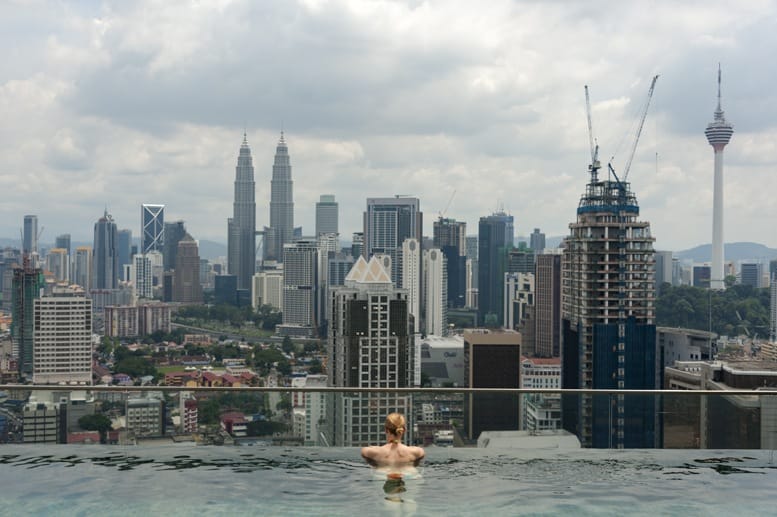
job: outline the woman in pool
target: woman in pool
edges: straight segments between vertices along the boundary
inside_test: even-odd
[[[407,469],[414,470],[413,467],[417,466],[426,454],[422,448],[413,446],[407,446],[401,443],[406,424],[404,416],[398,413],[391,413],[386,417],[385,428],[387,443],[381,446],[364,447],[361,451],[362,456],[369,464],[386,471],[389,478],[396,479],[401,478],[403,473]]]

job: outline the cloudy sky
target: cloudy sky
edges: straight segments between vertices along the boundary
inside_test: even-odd
[[[774,54],[777,44],[777,7],[774,2],[705,2],[335,1],[132,1],[8,1],[0,4],[0,41],[4,50],[0,76],[0,237],[17,238],[24,214],[37,213],[46,243],[62,232],[78,240],[91,240],[93,224],[107,206],[120,227],[139,233],[141,203],[164,203],[168,220],[184,219],[193,237],[226,242],[226,220],[231,214],[236,159],[244,128],[255,160],[258,227],[268,223],[271,166],[280,130],[284,128],[293,166],[295,223],[312,234],[315,203],[321,194],[334,193],[340,204],[341,235],[359,231],[366,198],[404,194],[420,197],[428,235],[439,212],[467,222],[469,234],[477,233],[477,219],[502,207],[515,217],[516,234],[527,235],[537,226],[550,236],[566,234],[585,184],[590,157],[583,85],[590,87],[594,133],[605,161],[614,155],[615,170],[623,167],[634,138],[634,126],[653,75],[660,75],[629,177],[641,207],[641,217],[651,222],[658,249],[683,249],[711,241],[712,151],[702,134],[715,109],[717,62],[723,66],[723,108],[736,130],[725,156],[725,241],[755,241],[777,248],[777,175],[777,93]]]

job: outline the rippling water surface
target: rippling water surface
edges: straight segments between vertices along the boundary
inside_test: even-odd
[[[777,474],[770,451],[559,451],[428,449],[426,462],[417,475],[402,482],[390,482],[362,462],[356,449],[229,447],[168,447],[36,446],[0,446],[0,515],[193,515],[201,512],[209,515],[559,515],[774,515]]]

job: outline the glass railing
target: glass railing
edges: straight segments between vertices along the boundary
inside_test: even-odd
[[[684,449],[777,449],[777,391],[759,390],[718,391],[467,389],[456,388],[370,389],[317,387],[175,386],[104,386],[84,387],[0,385],[0,444],[29,443],[148,445],[183,443],[202,445],[249,445],[317,447],[351,447],[385,442],[384,419],[389,412],[401,412],[409,418],[405,442],[422,446],[539,449],[543,448]]]

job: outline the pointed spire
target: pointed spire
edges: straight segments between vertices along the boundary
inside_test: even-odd
[[[722,109],[721,102],[721,67],[719,62],[718,75],[718,79],[717,106],[716,110],[714,114],[714,121],[725,121],[724,113]]]
[[[243,138],[242,146],[247,146],[247,133],[245,129],[244,130],[244,140]]]
[[[279,145],[285,145],[284,131],[282,130],[281,129],[280,136]]]

